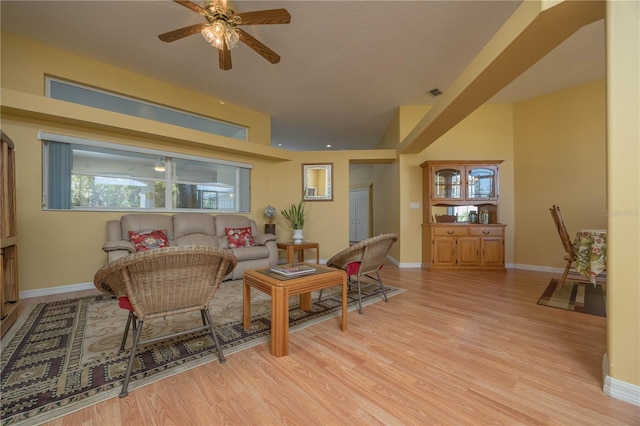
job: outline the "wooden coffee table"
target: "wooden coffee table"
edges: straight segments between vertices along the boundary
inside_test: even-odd
[[[271,338],[270,351],[272,355],[279,357],[288,355],[289,319],[289,296],[300,295],[300,310],[311,310],[311,292],[333,286],[342,285],[342,315],[341,330],[345,331],[347,327],[347,277],[344,271],[312,264],[307,264],[316,268],[315,273],[291,278],[272,272],[268,269],[258,270],[251,270],[244,273],[243,282],[243,324],[245,330],[249,328],[251,321],[251,286],[271,296]]]

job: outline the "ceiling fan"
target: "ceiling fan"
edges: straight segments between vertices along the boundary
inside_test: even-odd
[[[243,25],[272,24],[285,24],[290,23],[291,17],[287,9],[276,9],[237,13],[227,5],[227,0],[214,1],[204,8],[189,0],[172,0],[177,3],[192,10],[206,18],[207,23],[196,24],[158,35],[159,39],[166,42],[172,42],[197,33],[201,33],[207,42],[218,49],[220,69],[227,70],[232,69],[231,55],[230,51],[240,40],[274,65],[280,61],[279,55],[245,31],[236,27]]]

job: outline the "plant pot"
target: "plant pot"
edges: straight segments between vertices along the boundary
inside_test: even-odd
[[[293,239],[294,243],[298,244],[302,243],[303,237],[303,230],[301,229],[294,229],[293,232]]]

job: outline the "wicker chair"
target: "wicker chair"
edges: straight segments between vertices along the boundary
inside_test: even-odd
[[[561,212],[559,206],[554,205],[549,209],[563,246],[565,253],[564,260],[567,262],[561,278],[556,287],[555,292],[559,294],[567,277],[568,273],[573,262],[577,260],[577,255],[568,232]]]
[[[346,271],[350,285],[353,275],[357,280],[359,309],[359,313],[363,314],[361,295],[361,277],[365,276],[379,283],[385,302],[389,302],[378,272],[383,266],[387,255],[391,247],[398,239],[398,235],[394,234],[382,234],[377,236],[364,240],[349,247],[341,251],[332,257],[327,261],[327,266],[337,268]],[[321,289],[318,300],[322,298],[322,291]]]
[[[212,322],[208,307],[222,279],[234,270],[237,260],[231,251],[216,248],[197,246],[180,246],[135,253],[107,264],[97,271],[94,277],[94,285],[100,290],[119,298],[121,307],[129,309],[129,315],[121,346],[123,350],[129,328],[133,324],[133,343],[126,373],[120,396],[126,396],[131,373],[138,347],[170,338],[206,329],[211,332],[221,363],[226,362]],[[196,328],[142,341],[140,339],[144,321],[194,311],[200,311],[203,325]]]

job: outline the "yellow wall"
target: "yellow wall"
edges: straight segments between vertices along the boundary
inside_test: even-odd
[[[570,234],[580,229],[606,229],[606,142],[605,81],[598,81],[514,104],[515,162],[515,222],[519,224],[515,240],[515,263],[522,265],[543,265],[553,267],[564,267],[564,251],[548,209],[555,204],[560,206]]]
[[[41,164],[41,142],[36,138],[39,130],[62,134],[70,134],[103,141],[118,142],[122,140],[88,129],[62,125],[55,123],[2,114],[2,128],[12,139],[16,146],[16,179],[20,291],[40,289],[92,281],[94,272],[107,261],[107,256],[101,249],[105,241],[105,224],[107,220],[120,218],[123,212],[96,212],[44,211],[41,206],[42,181]],[[264,222],[260,207],[266,206],[270,201],[272,170],[268,161],[252,158],[252,201],[253,217],[259,222]],[[178,151],[230,160],[246,162],[246,158],[219,153],[205,152],[201,149],[182,149]],[[171,147],[153,140],[127,139],[127,144],[145,147],[150,146],[175,152]]]
[[[350,161],[375,161],[390,154],[370,151],[312,152],[293,153],[270,147],[270,119],[267,115],[226,104],[222,107],[217,100],[56,49],[2,33],[2,108],[1,127],[16,145],[19,276],[21,292],[91,282],[95,272],[108,259],[101,248],[104,241],[106,220],[121,218],[122,212],[43,211],[41,205],[42,183],[41,164],[42,160],[41,143],[37,138],[38,131],[54,133],[90,139],[248,163],[252,164],[251,216],[261,227],[264,222],[263,209],[270,204],[279,210],[299,200],[302,189],[301,163],[334,162],[334,202],[309,202],[305,238],[320,242],[321,258],[326,259],[348,245],[348,181]],[[53,75],[124,94],[245,125],[250,128],[250,142],[243,142],[147,120],[99,110],[43,97],[45,75]],[[283,239],[290,238],[291,233],[279,213],[275,220],[278,236]]]
[[[607,324],[607,345],[609,376],[640,387],[640,160],[640,96],[640,2],[607,2],[606,34],[607,38],[607,184],[608,233]],[[637,386],[635,392],[635,403],[639,404]]]
[[[53,76],[160,104],[248,127],[249,141],[270,146],[270,117],[266,114],[250,110],[228,103],[221,104],[219,99],[212,98],[193,91],[189,91],[115,67],[6,33],[1,33],[2,83],[3,88],[40,96],[44,95],[45,76]]]
[[[292,231],[280,211],[299,202],[303,191],[302,174],[302,163],[333,163],[333,201],[315,201],[306,203],[307,215],[305,219],[304,234],[304,240],[316,241],[320,243],[320,258],[325,260],[342,249],[348,247],[349,239],[349,162],[350,154],[338,155],[331,151],[304,151],[295,153],[294,160],[289,162],[276,164],[272,167],[273,187],[269,203],[277,208],[277,212],[274,222],[276,226],[276,234],[279,240],[292,241]],[[307,256],[312,256],[316,254],[312,250]]]

